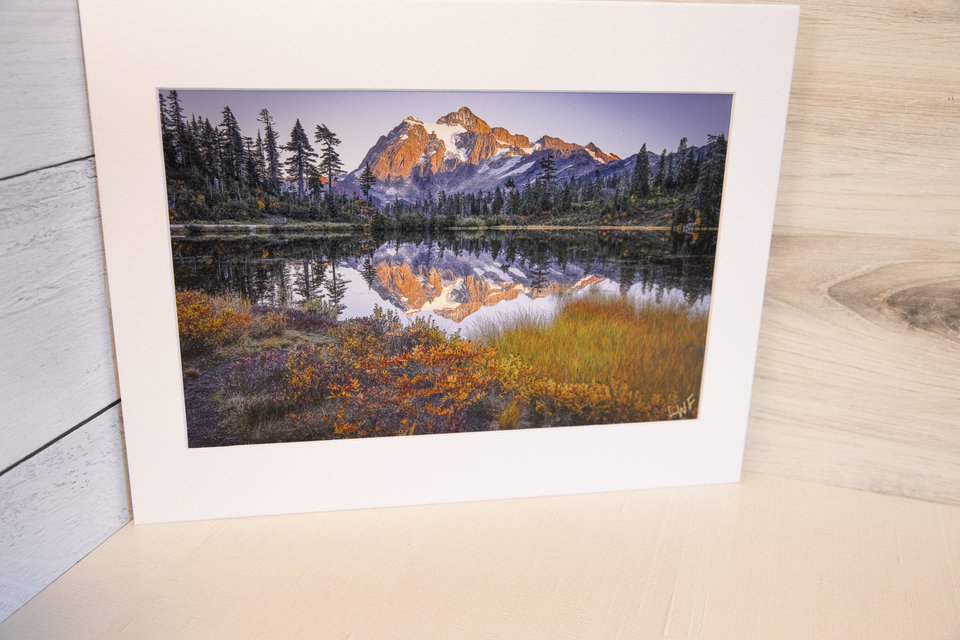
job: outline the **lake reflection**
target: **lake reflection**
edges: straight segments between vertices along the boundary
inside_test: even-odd
[[[708,311],[716,242],[716,233],[683,234],[661,231],[555,229],[547,231],[518,230],[445,232],[432,236],[344,234],[287,238],[248,236],[233,238],[177,238],[173,239],[174,273],[177,288],[241,295],[256,305],[293,306],[311,300],[335,306],[341,319],[371,315],[375,306],[395,311],[404,323],[428,316],[442,328],[469,336],[473,327],[517,314],[552,314],[556,297],[594,291],[617,293],[655,305],[689,305],[695,313],[704,314]]]

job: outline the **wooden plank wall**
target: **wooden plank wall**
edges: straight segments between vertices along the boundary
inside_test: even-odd
[[[960,504],[960,175],[960,6],[952,0],[816,0],[802,3],[802,15],[745,461],[747,469],[825,483]],[[9,614],[130,518],[117,401],[75,0],[8,0],[0,10],[0,64],[5,78],[0,93],[0,261],[0,292],[6,304],[0,315],[0,387],[4,394],[0,449],[0,561],[0,620]]]
[[[6,617],[129,520],[129,512],[108,304],[76,4],[74,0],[9,0],[0,7],[0,66],[4,80],[0,88],[0,248],[0,298],[5,302],[0,314],[0,388],[3,396],[0,440],[0,620]]]

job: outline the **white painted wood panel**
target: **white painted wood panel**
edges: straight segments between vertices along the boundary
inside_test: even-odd
[[[84,160],[0,181],[0,274],[0,298],[5,302],[0,314],[0,387],[4,394],[3,417],[0,423],[0,469],[8,466],[118,398],[116,382],[93,161]]]
[[[114,408],[97,417],[79,429],[0,477],[0,619],[5,618],[113,533],[129,521],[128,497],[118,408]]]
[[[3,81],[0,85],[0,139],[0,178],[91,155],[92,149],[86,99],[76,0],[5,0],[0,7],[0,67],[3,71]]]
[[[0,638],[34,639],[185,638],[519,639],[890,640],[956,640],[960,631],[960,507],[879,495],[748,473],[741,484],[473,503],[154,525],[129,525],[0,626]]]

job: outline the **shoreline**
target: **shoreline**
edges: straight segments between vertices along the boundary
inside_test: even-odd
[[[254,234],[261,232],[273,233],[279,226],[282,230],[295,233],[309,231],[339,232],[360,230],[361,226],[352,223],[336,222],[303,223],[289,224],[249,223],[214,223],[190,222],[188,223],[169,223],[170,230],[189,231],[190,227],[200,227],[205,230],[216,231],[247,231]],[[454,226],[441,228],[437,231],[514,231],[518,230],[539,231],[562,230],[607,230],[630,231],[670,231],[673,227],[660,225],[550,225],[539,224],[533,225]],[[699,227],[699,231],[715,231],[718,227]],[[362,225],[364,231],[369,231],[369,225]]]

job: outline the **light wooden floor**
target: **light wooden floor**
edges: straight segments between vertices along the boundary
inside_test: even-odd
[[[960,507],[867,493],[748,473],[741,484],[562,497],[125,527],[0,626],[0,638],[34,639],[185,638],[568,638],[775,639],[954,640],[960,636]]]

